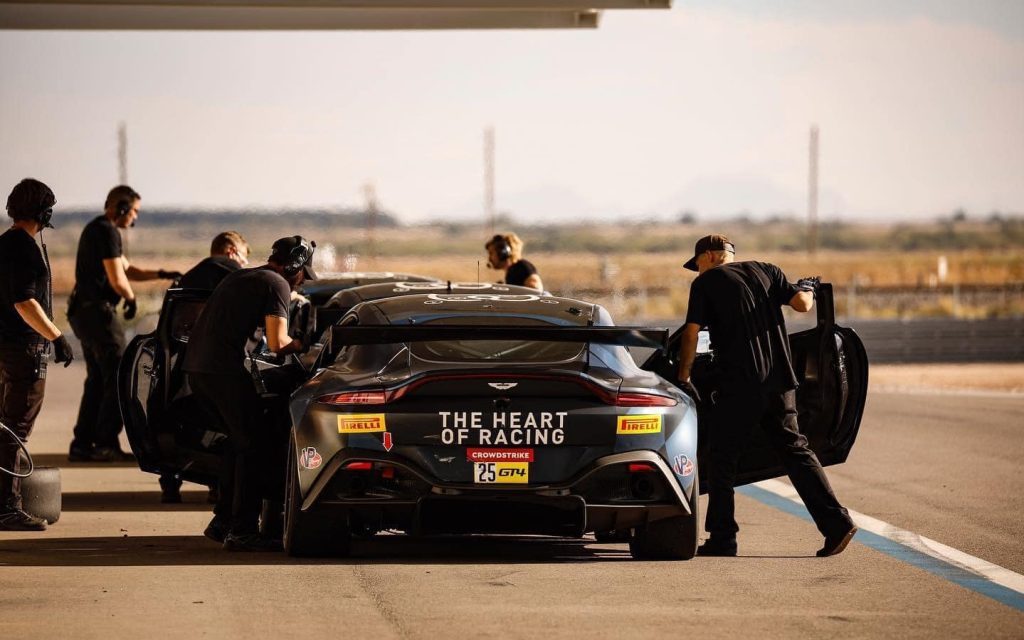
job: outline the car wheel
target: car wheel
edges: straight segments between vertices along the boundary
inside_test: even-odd
[[[60,467],[36,467],[32,474],[22,480],[21,491],[23,502],[23,509],[28,513],[44,520],[49,524],[53,524],[59,520],[62,508],[61,478]]]
[[[653,522],[643,527],[637,527],[630,543],[631,554],[636,559],[663,560],[688,560],[693,558],[696,553],[699,534],[699,488],[695,477],[690,505],[691,515],[677,516]]]
[[[283,539],[284,547],[288,555],[295,557],[346,556],[350,553],[351,536],[346,518],[327,518],[325,514],[313,512],[302,512],[300,508],[302,499],[299,487],[294,441],[289,447],[288,476],[286,480],[284,534]]]

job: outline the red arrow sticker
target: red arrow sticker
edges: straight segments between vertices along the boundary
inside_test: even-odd
[[[393,447],[392,434],[389,432],[385,432],[382,434],[383,438],[383,446],[386,451],[390,451]]]

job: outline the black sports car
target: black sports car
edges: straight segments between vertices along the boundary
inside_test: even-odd
[[[300,292],[308,298],[315,307],[321,307],[327,303],[330,298],[340,291],[353,287],[371,284],[403,282],[439,282],[440,280],[434,277],[405,273],[385,272],[331,272],[319,274],[318,279],[309,281],[303,284]]]
[[[347,554],[353,536],[389,529],[414,533],[502,532],[578,536],[590,532],[627,538],[636,557],[689,558],[695,553],[698,528],[698,420],[694,401],[673,384],[677,341],[637,366],[625,347],[657,346],[667,333],[614,327],[605,309],[587,302],[528,294],[514,295],[435,293],[381,299],[356,305],[333,327],[306,367],[258,355],[269,411],[289,397],[290,423],[285,494],[285,545],[292,555]],[[186,346],[189,323],[201,301],[188,291],[170,291],[156,333],[135,339],[127,351],[121,372],[122,407],[131,444],[144,471],[173,471],[200,483],[215,478],[221,439],[215,424],[193,404],[176,367]],[[855,333],[834,324],[830,287],[823,285],[818,295],[818,326],[790,336],[801,385],[798,401],[802,428],[824,465],[843,462],[855,440],[866,396],[867,360]],[[767,443],[755,441],[740,461],[740,484],[785,474]]]

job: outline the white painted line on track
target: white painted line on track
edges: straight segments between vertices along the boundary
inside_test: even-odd
[[[975,574],[989,581],[1024,595],[1024,576],[1000,566],[968,554],[931,539],[864,514],[848,509],[850,515],[858,527],[943,562],[960,568]],[[769,492],[803,506],[803,502],[792,485],[776,480],[764,480],[753,485]]]

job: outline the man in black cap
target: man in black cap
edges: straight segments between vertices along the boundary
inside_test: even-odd
[[[271,551],[280,550],[280,540],[258,534],[258,524],[262,498],[269,493],[268,482],[282,482],[281,474],[269,472],[275,468],[274,459],[284,457],[284,452],[268,451],[273,429],[263,417],[261,400],[246,362],[248,342],[258,327],[263,327],[269,349],[279,355],[299,352],[304,348],[300,340],[290,338],[288,330],[289,303],[292,292],[307,279],[316,279],[311,265],[315,244],[298,235],[275,241],[268,263],[257,268],[240,270],[227,276],[210,296],[190,335],[184,366],[191,389],[222,421],[228,436],[219,485],[220,497],[214,509],[214,516],[203,534],[230,550]]]
[[[77,253],[75,274],[76,284],[69,299],[68,318],[75,335],[80,339],[87,368],[87,374],[73,438],[69,448],[69,462],[113,462],[134,460],[132,454],[121,451],[118,438],[123,425],[117,398],[116,371],[125,347],[124,328],[116,317],[116,307],[123,298],[125,320],[135,318],[137,303],[130,281],[180,278],[181,274],[175,271],[141,269],[130,264],[123,254],[120,230],[133,226],[139,215],[141,196],[129,186],[121,185],[108,192],[104,207],[104,214],[87,223],[81,234]]]
[[[734,488],[739,452],[753,425],[760,424],[781,457],[789,477],[826,541],[817,556],[835,555],[843,551],[857,530],[846,510],[839,504],[817,459],[798,428],[795,395],[797,380],[791,364],[790,346],[781,307],[787,305],[802,313],[812,309],[817,279],[804,279],[792,285],[777,265],[754,261],[734,262],[735,245],[723,235],[708,235],[697,241],[693,257],[683,266],[700,274],[691,284],[686,323],[683,331],[678,375],[680,382],[689,384],[700,328],[708,327],[715,358],[716,389],[711,398],[711,466],[708,509],[705,526],[711,537],[698,550],[698,556],[733,556],[737,553]]]
[[[39,181],[27,177],[15,186],[6,202],[7,215],[13,219],[12,227],[0,236],[0,422],[8,428],[0,433],[0,530],[46,530],[46,522],[23,511],[19,473],[20,446],[13,436],[22,442],[27,441],[42,405],[45,389],[46,362],[49,343],[53,343],[56,362],[69,366],[74,356],[67,340],[52,322],[49,263],[34,238],[44,228],[52,228],[50,221],[56,200],[51,188]]]

